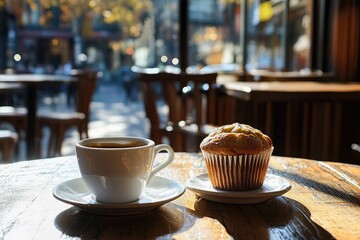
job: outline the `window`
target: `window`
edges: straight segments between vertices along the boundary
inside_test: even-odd
[[[170,66],[178,68],[192,70],[207,69],[219,71],[249,71],[255,69],[278,71],[295,71],[311,69],[312,35],[312,0],[152,0],[139,1],[135,0],[121,1],[116,0],[104,1],[97,0],[85,1],[62,0],[58,1],[42,0],[24,0],[22,8],[7,6],[17,15],[16,40],[17,44],[10,45],[15,41],[7,41],[11,53],[18,54],[24,58],[15,64],[12,57],[8,55],[8,65],[37,64],[55,63],[54,70],[70,61],[76,67],[94,67],[111,74],[125,64],[147,67],[159,67]],[[49,51],[40,50],[45,46]],[[186,36],[185,41],[181,36]],[[184,22],[183,16],[187,17]],[[31,56],[31,59],[24,59]]]
[[[311,4],[311,0],[297,0],[287,1],[275,0],[269,1],[249,1],[246,8],[247,14],[246,29],[247,33],[246,46],[247,55],[246,70],[257,69],[279,71],[296,71],[310,69],[311,29],[311,21],[312,17],[310,8]]]
[[[161,4],[155,0],[154,25],[154,45],[148,63],[142,62],[142,65],[153,66],[173,66],[190,70],[208,69],[219,71],[237,71],[258,69],[262,70],[283,71],[292,71],[309,70],[311,66],[310,56],[311,50],[312,0],[274,0],[270,1],[258,0],[251,1],[197,0],[180,1],[174,0],[161,1]],[[182,29],[180,15],[183,2],[188,4],[185,9],[187,9],[187,15],[186,27]],[[180,50],[186,44],[186,59],[181,61]],[[181,41],[181,29],[187,32],[187,41]],[[186,67],[182,65],[185,61]]]

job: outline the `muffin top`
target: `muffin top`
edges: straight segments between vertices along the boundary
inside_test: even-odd
[[[221,126],[212,131],[200,144],[200,148],[205,151],[212,154],[227,155],[232,155],[253,154],[257,154],[262,152],[268,150],[273,147],[272,141],[268,136],[264,134],[259,130],[245,124],[233,123],[233,124]]]

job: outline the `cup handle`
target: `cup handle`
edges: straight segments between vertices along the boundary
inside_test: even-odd
[[[168,154],[166,160],[154,168],[152,170],[150,174],[147,182],[149,182],[153,176],[161,170],[168,166],[174,159],[174,152],[172,148],[168,145],[164,144],[158,144],[160,145],[156,145],[154,149],[154,159],[159,152],[165,150]]]

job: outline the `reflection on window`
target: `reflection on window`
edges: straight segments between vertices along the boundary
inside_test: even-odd
[[[9,9],[16,14],[18,27],[8,32],[17,30],[16,41],[8,40],[9,55],[8,66],[17,64],[22,69],[52,63],[54,71],[69,63],[76,67],[92,67],[102,71],[115,72],[125,64],[147,67],[159,67],[170,66],[178,68],[183,65],[180,61],[180,21],[179,10],[184,1],[174,0],[110,0],[106,1],[100,0],[22,0],[22,6],[8,5]],[[187,69],[195,70],[204,69],[219,71],[237,71],[257,69],[281,71],[309,69],[311,65],[310,60],[312,14],[311,10],[312,0],[188,0],[187,37]],[[13,54],[19,54],[22,60],[13,60]]]
[[[242,60],[240,42],[240,21],[241,17],[240,12],[240,1],[206,0],[190,0],[189,3],[189,48],[189,58],[188,62],[190,66],[194,66],[200,68],[207,66],[219,66],[216,70],[225,71],[227,70],[234,71],[238,70]]]
[[[309,6],[311,6],[311,0],[297,0],[287,1],[275,0],[269,1],[259,0],[255,1],[248,1],[247,12],[247,40],[246,44],[247,54],[246,70],[256,69],[282,71],[283,70],[298,70],[310,68],[309,54],[310,52],[310,40],[311,12]]]

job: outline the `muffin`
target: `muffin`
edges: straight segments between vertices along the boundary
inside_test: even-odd
[[[273,149],[272,140],[266,135],[259,130],[245,124],[235,123],[219,127],[214,130],[201,142],[200,147],[204,157],[210,180],[213,186],[218,189],[230,191],[247,191],[256,189],[261,187],[264,181],[268,167],[268,165]]]

